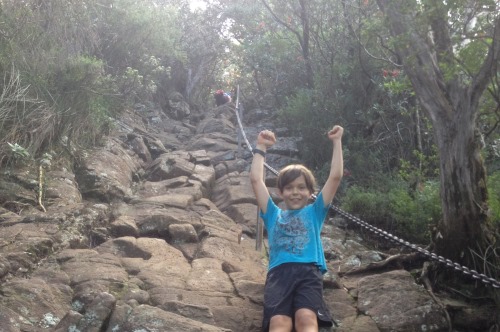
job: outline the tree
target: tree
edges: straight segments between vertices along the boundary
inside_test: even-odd
[[[376,0],[386,19],[393,39],[395,49],[411,82],[420,104],[431,120],[440,159],[441,196],[443,217],[438,226],[435,241],[437,252],[451,259],[466,262],[472,262],[475,252],[485,252],[486,248],[494,243],[492,232],[488,229],[487,208],[486,172],[481,154],[481,146],[479,130],[477,125],[479,107],[483,94],[491,83],[492,76],[496,75],[500,58],[500,15],[495,1],[414,1]],[[468,67],[462,56],[466,50],[474,47],[476,54],[475,61],[481,65]]]
[[[296,36],[297,40],[299,44],[304,63],[305,73],[305,84],[307,88],[314,88],[314,78],[310,54],[310,10],[311,2],[306,0],[286,1],[283,3],[277,3],[274,10],[267,1],[261,0],[262,3],[270,13],[276,21]],[[285,10],[290,8],[290,11]],[[294,24],[296,20],[298,23]],[[278,14],[279,11],[282,15]]]
[[[227,17],[221,9],[219,4],[206,5],[208,6],[202,11],[191,12],[187,7],[183,8],[181,27],[182,35],[179,46],[186,54],[186,58],[183,65],[186,69],[186,81],[185,96],[192,101],[199,101],[210,94],[217,88],[227,88],[221,84],[222,76],[221,74],[224,70],[228,55],[226,51],[230,46],[230,42],[223,32]]]

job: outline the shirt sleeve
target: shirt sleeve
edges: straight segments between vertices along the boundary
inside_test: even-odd
[[[275,222],[279,209],[275,203],[273,201],[271,197],[269,197],[267,205],[267,209],[265,214],[261,212],[263,211],[259,209],[259,214],[261,218],[262,218],[267,229],[269,230],[271,225],[270,224]]]

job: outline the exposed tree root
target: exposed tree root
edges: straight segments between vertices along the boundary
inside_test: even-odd
[[[452,326],[451,319],[447,310],[445,306],[435,295],[433,292],[431,283],[428,277],[428,272],[430,264],[430,262],[426,261],[423,265],[422,272],[420,278],[424,285],[427,291],[437,305],[440,306],[444,313],[448,324],[448,332],[452,332]]]
[[[381,261],[371,263],[363,267],[356,268],[352,270],[343,273],[339,273],[339,275],[344,276],[359,274],[368,272],[378,270],[389,267],[393,267],[395,266],[401,268],[403,267],[403,263],[406,263],[414,261],[421,257],[421,253],[415,252],[414,253],[404,254],[398,254],[389,256],[385,259]]]

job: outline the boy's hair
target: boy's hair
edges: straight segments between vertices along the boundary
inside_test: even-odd
[[[306,167],[302,165],[298,164],[292,164],[294,165],[289,165],[285,167],[279,172],[277,182],[277,186],[280,191],[283,192],[285,186],[292,182],[296,179],[302,175],[304,176],[307,187],[311,193],[315,193],[316,182],[315,178],[311,171]]]

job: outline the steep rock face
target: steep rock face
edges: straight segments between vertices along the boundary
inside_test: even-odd
[[[33,190],[37,184],[37,171],[29,168],[5,171],[0,181],[3,206],[0,210],[0,331],[259,331],[267,263],[265,250],[257,253],[255,239],[257,209],[248,178],[250,154],[237,144],[236,124],[232,106],[228,104],[199,114],[183,111],[170,118],[161,112],[127,112],[117,124],[117,129],[101,148],[81,154],[75,173],[62,166],[55,166],[47,172],[47,187],[44,202],[47,213],[40,210]],[[342,219],[332,218],[326,224],[323,234],[330,272],[325,277],[325,298],[341,331],[444,331],[448,328],[444,313],[405,270],[400,270],[372,275],[339,276],[337,272],[345,272],[382,260],[381,254],[365,247],[345,229]],[[296,139],[282,139],[269,158],[277,168],[296,159]],[[258,120],[250,130],[254,133],[271,123]],[[486,324],[491,315],[487,312],[480,324]]]

